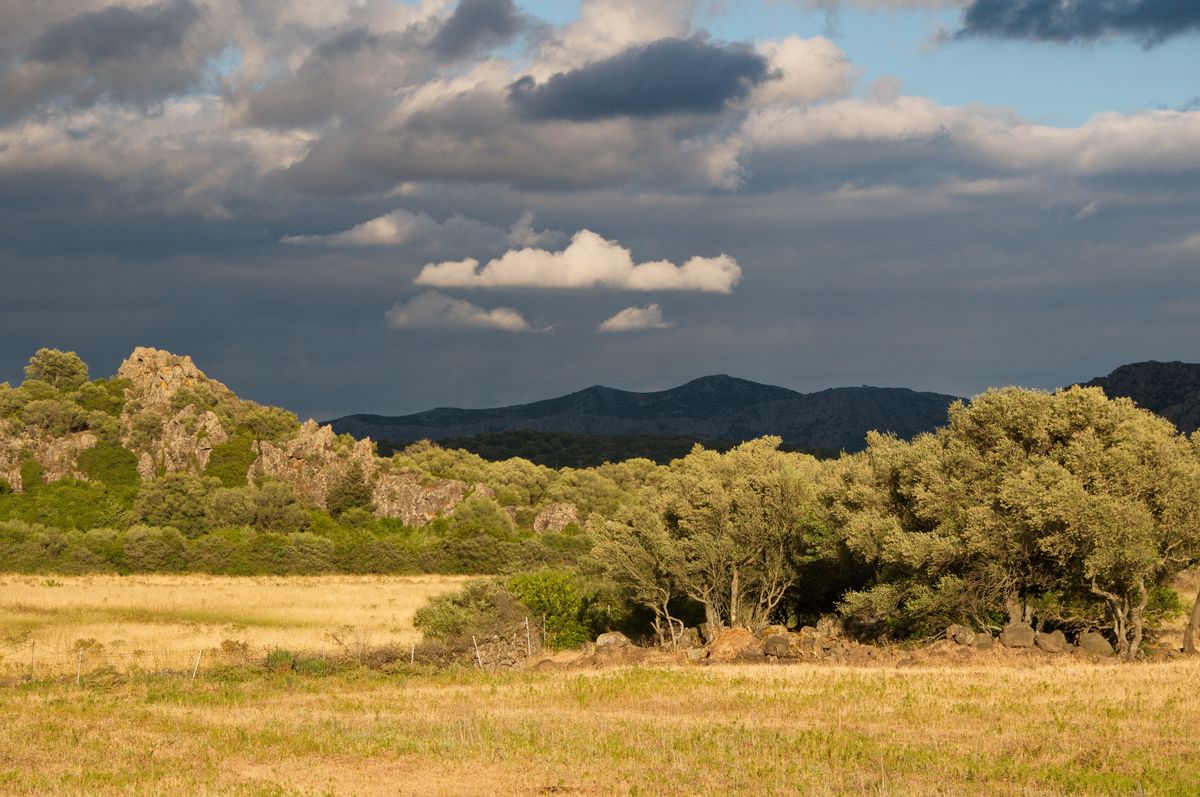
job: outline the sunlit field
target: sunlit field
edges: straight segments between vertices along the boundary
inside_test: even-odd
[[[260,674],[231,679],[154,676],[114,683],[41,682],[0,689],[5,731],[0,737],[0,792],[18,794],[458,795],[463,794],[858,794],[907,795],[1196,794],[1200,784],[1194,729],[1200,724],[1200,663],[1190,661],[1152,665],[993,666],[909,669],[755,665],[497,674],[469,671],[442,674],[355,672],[326,677]]]
[[[30,675],[37,677],[107,666],[117,669],[192,669],[199,653],[201,665],[226,643],[242,645],[247,653],[261,657],[270,649],[281,648],[336,655],[346,647],[360,648],[411,643],[417,636],[412,624],[413,614],[428,598],[457,588],[465,579],[441,576],[393,577],[345,576],[307,577],[214,577],[187,575],[91,576],[87,577],[2,575],[0,585],[0,676]]]

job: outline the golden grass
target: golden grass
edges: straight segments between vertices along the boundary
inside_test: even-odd
[[[274,648],[336,652],[335,636],[348,642],[373,646],[408,643],[418,636],[412,625],[413,614],[428,598],[457,588],[464,578],[440,576],[400,577],[338,576],[308,577],[219,577],[184,575],[49,577],[2,575],[0,579],[0,675],[27,674],[32,666],[35,676],[76,671],[79,647],[85,647],[85,669],[108,663],[120,669],[134,665],[151,669],[177,669],[190,665],[199,650],[217,649],[225,639],[243,642],[257,655]]]
[[[1197,794],[1200,784],[1195,728],[1200,727],[1200,661],[1123,665],[1070,662],[1049,666],[991,665],[913,669],[751,665],[488,675],[475,671],[441,674],[355,672],[324,678],[256,675],[236,681],[156,677],[111,685],[41,682],[0,690],[0,793],[13,794],[457,795],[462,794],[816,794],[936,795]]]

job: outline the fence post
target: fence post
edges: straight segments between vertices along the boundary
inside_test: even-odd
[[[36,640],[31,640],[30,647],[29,677],[30,681],[33,679],[34,671],[34,663]]]
[[[410,642],[410,664],[415,663],[415,640]]]
[[[530,626],[528,614],[525,618],[525,626],[527,646],[527,658],[531,658],[532,655]]]
[[[472,639],[474,648],[476,661],[478,666],[481,671],[483,670],[483,666],[476,638],[473,634]]]
[[[77,688],[81,683],[81,674],[83,654],[84,652],[81,647],[78,652],[77,663],[77,673],[76,682]]]
[[[200,663],[203,651],[203,647],[198,651],[197,655],[191,676],[191,681],[195,682],[194,681],[196,677]]]

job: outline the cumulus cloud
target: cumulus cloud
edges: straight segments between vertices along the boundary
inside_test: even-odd
[[[385,315],[388,326],[397,329],[438,329],[453,328],[490,329],[511,332],[525,332],[536,331],[519,311],[511,308],[501,307],[489,310],[464,300],[456,299],[437,292],[426,292],[416,296],[405,303],[396,303]]]
[[[1186,0],[974,0],[964,13],[957,37],[990,37],[1067,43],[1093,41],[1116,36],[1133,38],[1151,45],[1179,35],[1200,32],[1200,4]]]
[[[475,258],[427,264],[416,278],[415,283],[434,287],[489,288],[587,289],[600,287],[636,291],[665,290],[730,293],[741,277],[741,269],[734,259],[723,253],[715,258],[693,257],[679,267],[665,260],[635,264],[629,249],[586,229],[577,232],[564,250],[558,251],[530,248],[509,251],[482,268]]]
[[[598,328],[598,332],[613,333],[669,328],[674,325],[664,319],[660,305],[655,303],[642,307],[630,307],[622,310],[600,324]]]
[[[568,72],[559,72],[540,84],[531,76],[524,76],[509,87],[509,100],[525,118],[584,121],[618,116],[649,117],[672,113],[717,113],[730,102],[745,98],[753,87],[768,79],[767,58],[745,45],[716,45],[697,36],[687,39],[667,39],[632,47],[626,51]]]
[[[439,54],[447,58],[460,58],[480,50],[504,44],[518,34],[528,23],[528,17],[520,12],[512,0],[460,0],[452,14],[443,21],[431,40],[430,47]]]
[[[761,104],[785,103],[803,105],[830,98],[844,96],[850,92],[857,77],[855,69],[842,51],[830,39],[823,37],[804,38],[797,36],[789,36],[782,40],[761,42],[756,49],[767,59],[770,73],[773,78],[756,87],[753,97],[755,102]]]

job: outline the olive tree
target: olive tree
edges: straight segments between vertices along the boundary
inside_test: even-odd
[[[75,352],[65,352],[55,349],[41,348],[33,356],[24,370],[26,379],[45,382],[58,391],[67,392],[79,389],[88,380],[88,367]]]

